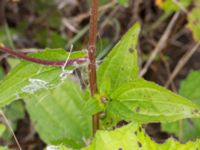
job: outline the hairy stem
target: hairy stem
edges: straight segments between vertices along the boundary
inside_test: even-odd
[[[58,66],[69,65],[80,64],[84,63],[88,61],[88,58],[82,58],[71,60],[68,61],[66,65],[65,62],[65,60],[61,61],[57,61],[45,60],[31,57],[21,52],[17,52],[9,48],[8,48],[1,46],[0,47],[0,51],[7,53],[11,55],[22,59],[27,61],[39,64],[53,66]]]
[[[91,95],[94,96],[98,91],[97,87],[96,72],[96,46],[97,28],[97,18],[98,4],[98,0],[92,0],[91,13],[90,20],[89,37],[88,55],[89,59],[88,71],[89,73],[89,80]],[[93,134],[94,136],[96,132],[99,128],[99,114],[94,114],[96,115],[93,115],[92,123],[93,125]]]

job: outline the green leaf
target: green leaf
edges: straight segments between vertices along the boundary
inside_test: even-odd
[[[16,67],[21,61],[20,59],[12,58],[8,58],[6,59],[9,64],[10,68],[12,69]]]
[[[193,71],[189,74],[185,80],[181,81],[181,83],[180,87],[179,92],[181,95],[190,99],[194,102],[199,106],[200,106],[200,85],[199,87],[200,83],[200,70],[196,70],[198,71]]]
[[[6,126],[5,125],[0,123],[0,137],[2,136],[6,129]],[[0,150],[8,150],[8,148],[6,147],[0,146]],[[0,138],[0,139],[1,139],[2,138]]]
[[[0,67],[0,80],[3,79],[4,75],[4,72],[2,67]]]
[[[134,150],[145,149],[153,150],[155,148],[156,144],[147,136],[145,136],[143,129],[136,123],[134,123],[115,130],[113,131],[99,131],[97,132],[93,141],[91,145],[84,149],[85,150],[130,150],[134,148]]]
[[[4,147],[0,146],[0,150],[10,150],[6,147]]]
[[[138,150],[189,150],[187,149],[193,150],[197,150],[200,146],[200,142],[199,140],[195,142],[189,142],[185,144],[182,144],[172,139],[167,140],[164,144],[158,144],[153,141],[149,136],[145,134],[144,130],[140,125],[136,123],[133,123],[128,125],[121,128],[116,129],[113,131],[99,131],[97,132],[93,141],[91,145],[90,145],[86,148],[83,150],[133,150],[131,149]]]
[[[79,148],[84,146],[86,141],[92,136],[91,128],[91,116],[84,112],[83,107],[86,101],[84,94],[81,90],[78,84],[77,84],[72,81],[67,79],[64,83],[61,84],[56,88],[52,90],[45,90],[40,91],[33,95],[28,96],[26,99],[27,109],[30,115],[32,121],[36,129],[40,136],[47,144],[52,145],[57,145],[64,144],[70,147],[75,148]]]
[[[186,119],[178,121],[171,123],[163,123],[162,125],[162,129],[167,132],[175,134],[180,140],[184,142],[188,140],[193,140],[197,138],[200,138],[200,119],[198,118],[194,119]],[[188,97],[186,98],[190,99],[199,106],[200,106],[200,71],[192,71],[185,80],[181,81],[180,90],[179,88],[179,93],[183,96]]]
[[[189,140],[194,140],[198,138],[200,138],[200,119],[198,118],[195,118],[191,119],[185,119],[174,122],[168,123],[162,123],[161,126],[163,131],[173,134],[182,142],[187,142]]]
[[[98,100],[98,99],[91,97],[90,97],[84,105],[83,108],[84,113],[88,115],[92,115],[97,113],[103,110],[101,106],[101,104]]]
[[[128,0],[118,0],[118,2],[120,5],[127,6],[128,4]]]
[[[6,129],[5,125],[0,123],[0,136],[2,136],[2,135]]]
[[[56,32],[50,32],[47,28],[46,30],[42,28],[43,29],[41,29],[33,35],[34,39],[35,40],[41,45],[45,47],[57,48],[61,47],[65,47],[66,45],[66,40],[60,35]]]
[[[194,8],[193,8],[191,12],[189,12],[188,17],[188,22],[187,27],[192,31],[193,37],[195,40],[199,42],[200,40],[200,28],[199,23],[200,25],[200,19],[199,15],[200,11],[200,1],[198,0],[199,1],[195,1],[195,5],[196,4]]]
[[[106,109],[107,115],[112,117],[116,120],[124,119],[128,121],[132,120],[140,122],[170,122],[185,118],[200,117],[200,109],[193,103],[185,98],[181,97],[170,91],[151,82],[146,81],[142,79],[140,79],[127,83],[126,83],[114,91],[111,95],[111,99],[108,103]]]
[[[157,4],[166,12],[170,12],[179,11],[185,9],[191,4],[192,0],[177,0],[179,1],[175,0],[167,0],[163,1],[158,3],[157,1]]]
[[[38,16],[47,16],[45,17],[45,21],[48,25],[49,28],[49,26],[51,27],[56,29],[56,28],[58,29],[61,24],[61,15],[59,9],[57,9],[57,6],[54,0],[48,0],[48,4],[45,0],[39,0],[35,3],[34,7],[35,6],[34,10],[40,15]]]
[[[17,33],[16,29],[12,28],[10,28],[6,25],[1,27],[0,28],[0,44],[4,44],[9,46],[12,47],[13,47],[13,40],[12,42],[13,37],[17,35]]]
[[[0,107],[7,105],[11,102],[15,100],[19,99],[25,94],[32,94],[35,92],[44,88],[52,88],[56,87],[56,85],[62,81],[62,77],[60,77],[62,71],[61,67],[55,67],[39,65],[34,63],[22,61],[22,62],[13,69],[0,83]],[[62,49],[52,50],[47,49],[47,50],[31,55],[35,57],[48,60],[66,60],[69,54],[63,50]],[[84,55],[83,52],[74,52],[76,53],[72,53],[70,59],[76,58]],[[74,68],[69,68],[70,70]]]
[[[140,29],[140,25],[139,24],[135,24],[122,38],[111,51],[100,66],[97,73],[99,87],[100,89],[100,93],[104,95],[109,93],[115,89],[121,84],[125,82],[133,80],[138,78],[138,70],[137,57],[136,46]],[[111,86],[107,88],[107,85]],[[110,84],[107,83],[110,82]]]

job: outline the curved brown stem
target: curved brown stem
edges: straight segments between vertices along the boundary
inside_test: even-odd
[[[66,65],[65,62],[66,61],[57,61],[45,60],[31,57],[21,52],[17,52],[9,48],[4,47],[0,46],[0,51],[7,53],[11,55],[22,59],[27,61],[43,65],[55,66],[59,66],[68,65],[80,64],[84,63],[88,61],[88,58],[82,58],[71,60],[68,61]]]

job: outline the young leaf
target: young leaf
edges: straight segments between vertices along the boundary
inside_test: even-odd
[[[197,138],[200,138],[200,119],[198,118],[192,119],[186,119],[170,123],[163,123],[162,125],[162,129],[167,132],[175,134],[179,139],[180,140],[184,142],[189,140],[193,140]],[[186,79],[181,82],[180,91],[179,89],[179,94],[186,97],[190,99],[199,106],[200,106],[200,71],[194,71],[190,73]]]
[[[98,79],[98,84],[100,89],[100,93],[103,94],[107,94],[114,90],[115,89],[121,84],[125,82],[133,80],[138,78],[138,72],[137,55],[136,46],[140,29],[140,25],[139,24],[135,24],[122,38],[118,43],[111,51],[105,59],[98,69],[97,75]]]
[[[107,115],[118,119],[124,119],[128,121],[132,120],[142,122],[169,122],[185,118],[200,117],[200,110],[195,104],[188,100],[171,92],[170,91],[155,84],[151,82],[146,81],[142,79],[141,79],[126,83],[114,91],[111,95],[111,99],[107,106],[106,111],[107,111]]]
[[[61,84],[56,88],[52,90],[44,90],[40,91],[33,95],[29,95],[26,99],[26,105],[32,121],[36,129],[40,136],[47,144],[54,145],[64,144],[70,147],[74,148],[78,148],[83,147],[92,134],[91,128],[91,115],[87,115],[83,110],[83,107],[86,101],[84,94],[81,90],[79,86],[71,80],[68,79]]]
[[[139,124],[135,123],[133,123],[118,129],[116,129],[113,131],[98,131],[91,145],[90,145],[86,148],[82,149],[85,150],[133,150],[131,149],[138,150],[189,150],[187,149],[195,150],[199,148],[200,146],[200,142],[199,140],[195,142],[189,142],[185,144],[182,144],[172,139],[167,140],[166,142],[162,144],[158,144],[153,141],[148,135],[146,135],[144,131]]]
[[[21,98],[21,95],[26,94],[32,94],[38,90],[45,88],[54,88],[57,83],[61,82],[61,78],[60,76],[62,72],[62,71],[61,67],[55,67],[39,65],[37,64],[23,61],[13,69],[4,79],[4,80],[0,81],[0,107],[2,107],[8,104],[13,101]],[[61,49],[55,50],[51,50],[47,49],[46,51],[41,52],[31,55],[34,57],[41,58],[39,59],[54,60],[66,60],[68,55],[68,53]],[[84,56],[83,52],[76,52],[71,54],[71,58],[69,59],[73,59],[77,57]]]

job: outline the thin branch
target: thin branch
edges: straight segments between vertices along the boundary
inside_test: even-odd
[[[171,75],[167,81],[165,85],[165,87],[168,87],[172,82],[179,72],[184,66],[192,56],[198,49],[200,45],[200,43],[198,43],[190,50],[187,51],[189,52],[186,52],[184,56],[180,59],[177,65],[173,71]]]
[[[147,62],[142,70],[141,69],[140,76],[143,76],[148,70],[148,69],[158,54],[159,53],[166,47],[167,43],[168,39],[169,41],[169,37],[171,34],[172,30],[176,23],[176,22],[178,19],[180,15],[180,12],[178,12],[175,14],[174,15],[165,31],[162,36],[157,45],[150,56],[149,60]]]
[[[23,59],[23,60],[39,64],[43,65],[56,66],[63,66],[65,63],[65,61],[56,61],[46,60],[35,58],[29,56],[24,54],[25,53],[15,51],[9,48],[8,48],[1,46],[0,47],[0,51],[5,52],[3,53],[7,53],[13,56]],[[84,63],[88,61],[88,58],[81,58],[77,59],[69,60],[66,65],[67,66],[69,65],[80,64]]]
[[[91,95],[94,96],[98,91],[97,87],[96,70],[96,48],[97,30],[97,20],[98,14],[97,16],[98,6],[98,0],[92,0],[91,13],[90,20],[89,37],[89,42],[88,53],[89,61],[88,70],[89,80]],[[93,114],[93,134],[94,136],[96,132],[99,128],[99,114],[95,114],[94,116]]]
[[[5,122],[8,127],[8,128],[13,136],[14,139],[16,143],[19,150],[23,150],[22,149],[18,140],[15,134],[9,121],[2,110],[0,110],[0,115],[4,118]]]

